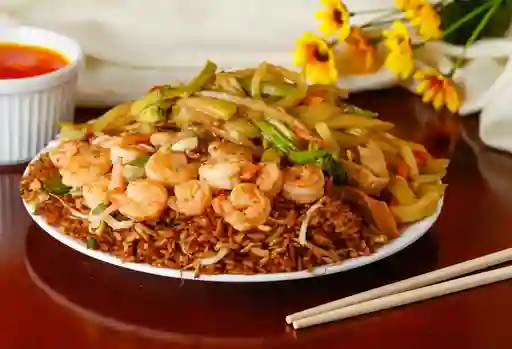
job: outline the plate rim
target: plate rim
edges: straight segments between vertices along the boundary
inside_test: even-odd
[[[275,282],[305,279],[329,275],[346,271],[361,267],[383,259],[395,254],[411,245],[424,235],[433,225],[437,221],[442,209],[444,201],[444,195],[438,203],[434,214],[410,225],[401,231],[400,236],[381,247],[371,255],[352,258],[336,263],[314,267],[311,271],[305,270],[290,272],[259,274],[204,274],[196,276],[193,271],[187,271],[165,267],[159,267],[144,263],[126,262],[109,253],[87,248],[85,243],[62,232],[56,227],[49,225],[42,216],[33,214],[28,204],[22,199],[23,205],[34,222],[43,230],[55,239],[75,251],[102,262],[122,268],[138,272],[166,277],[200,281],[245,283],[250,282]],[[33,162],[37,160],[41,155],[46,153],[55,141],[51,141],[49,145],[39,152],[28,164],[21,177],[26,177]]]

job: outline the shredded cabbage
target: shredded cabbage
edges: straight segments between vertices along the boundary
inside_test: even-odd
[[[222,247],[217,253],[215,256],[210,257],[197,260],[196,263],[198,265],[210,265],[218,263],[222,259],[229,254],[230,250],[228,247]]]
[[[308,225],[312,218],[314,213],[323,206],[323,204],[326,199],[327,198],[323,197],[316,203],[310,207],[306,213],[305,217],[301,224],[301,226],[299,232],[299,236],[298,240],[301,245],[306,246],[307,244],[306,236],[307,232]]]

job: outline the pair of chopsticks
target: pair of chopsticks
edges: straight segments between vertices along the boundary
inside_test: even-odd
[[[299,329],[379,311],[445,295],[512,278],[512,266],[510,266],[455,279],[453,278],[504,263],[512,260],[512,247],[504,250],[421,275],[357,294],[286,316],[286,322],[293,325],[294,329]]]

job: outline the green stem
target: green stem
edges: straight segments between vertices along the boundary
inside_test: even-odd
[[[464,16],[444,31],[443,37],[445,37],[460,27],[468,21],[472,19],[479,14],[485,10],[493,5],[493,1],[489,1],[480,6]]]
[[[364,24],[359,27],[364,28],[365,28],[369,27],[373,25],[377,25],[389,23],[393,21],[389,19],[385,20],[384,19],[388,18],[388,17],[401,12],[397,9],[394,9],[380,16],[378,16],[367,23]]]
[[[404,17],[400,17],[400,18],[384,20],[376,22],[369,22],[365,24],[362,25],[361,28],[367,28],[371,26],[378,26],[386,24],[389,24],[396,20],[400,20],[404,19]]]
[[[378,9],[373,9],[363,10],[356,12],[350,12],[350,16],[360,15],[362,14],[366,14],[379,13],[387,11],[389,12],[390,10],[390,8],[382,8]]]
[[[471,36],[464,46],[464,50],[465,49],[472,44],[491,19],[494,14],[501,4],[503,0],[495,0],[493,4],[491,9],[487,13],[477,27],[473,31]],[[463,55],[458,57],[458,58],[455,64],[448,75],[451,79],[464,59]]]

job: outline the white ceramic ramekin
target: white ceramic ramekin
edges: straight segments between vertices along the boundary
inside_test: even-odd
[[[74,100],[79,71],[83,60],[82,50],[76,42],[64,36],[39,28],[20,26],[13,26],[0,28],[0,43],[6,42],[33,45],[48,48],[58,52],[66,57],[69,62],[65,67],[50,73],[33,77],[18,79],[0,79],[0,164],[12,164],[25,162],[31,159],[56,136],[58,129],[56,125],[57,121],[73,121],[75,104]]]

